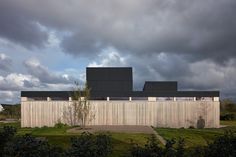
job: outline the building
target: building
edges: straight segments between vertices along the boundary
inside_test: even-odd
[[[3,108],[1,104],[0,105],[0,112],[3,111]]]
[[[88,85],[91,89],[91,97],[90,101],[95,117],[90,123],[90,125],[150,125],[160,127],[172,127],[176,128],[183,127],[187,128],[191,126],[197,127],[199,119],[204,121],[205,127],[214,128],[219,127],[219,91],[179,91],[177,87],[177,82],[171,81],[166,82],[154,81],[146,81],[142,91],[133,91],[133,83],[132,68],[128,67],[119,68],[117,67],[107,68],[86,68],[86,78]],[[21,91],[21,99],[22,127],[33,127],[52,126],[60,120],[66,123],[65,119],[63,119],[63,111],[66,107],[71,105],[72,101],[71,97],[73,93],[72,91]]]

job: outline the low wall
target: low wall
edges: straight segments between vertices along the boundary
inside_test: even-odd
[[[146,101],[90,101],[91,107],[95,117],[90,123],[90,125],[145,125],[159,127],[167,127],[178,128],[183,127],[187,128],[191,126],[197,127],[197,122],[200,116],[204,119],[205,123],[205,127],[212,128],[219,128],[219,101],[158,101],[154,102]],[[53,126],[60,120],[66,123],[66,119],[64,118],[63,113],[67,107],[73,103],[70,101],[21,101],[21,127],[32,127]]]

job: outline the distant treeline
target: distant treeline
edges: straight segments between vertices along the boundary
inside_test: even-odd
[[[4,108],[3,109],[0,113],[0,120],[11,119],[20,119],[21,113],[21,105],[19,104],[11,104],[13,105],[9,104],[2,104],[0,105]]]
[[[221,101],[220,104],[220,112],[221,110],[220,119],[223,120],[236,120],[236,103],[229,99],[225,99]]]

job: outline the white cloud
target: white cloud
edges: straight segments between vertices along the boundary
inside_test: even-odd
[[[67,74],[63,73],[63,74],[57,72],[51,71],[46,67],[42,65],[38,59],[34,58],[30,58],[24,62],[24,66],[25,66],[28,72],[28,73],[37,78],[43,83],[51,83],[49,84],[55,83],[55,84],[60,83],[64,83],[66,84],[71,83],[76,79],[71,76]]]
[[[19,74],[15,73],[12,73],[6,76],[7,77],[0,76],[0,90],[11,90],[15,91],[20,90],[24,90],[28,88],[29,87],[38,87],[40,85],[40,81],[36,78],[30,75]],[[30,85],[32,86],[29,86]]]
[[[5,75],[0,75],[0,92],[1,90],[0,97],[2,98],[0,101],[5,103],[10,102],[19,102],[20,92],[20,91],[29,90],[43,91],[48,90],[71,90],[74,85],[74,81],[78,81],[72,75],[75,70],[76,69],[70,70],[66,70],[58,72],[52,71],[50,70],[46,67],[42,65],[38,59],[34,58],[27,60],[24,63],[25,67],[29,70],[29,74],[16,73],[9,73]],[[2,55],[2,59],[7,57]]]
[[[15,92],[11,91],[0,91],[0,97],[1,103],[15,103],[17,100],[18,99],[16,95],[19,95]]]
[[[7,71],[9,71],[11,69],[12,61],[9,56],[5,55],[4,53],[0,53],[0,70]]]
[[[123,66],[127,66],[126,59],[125,57],[120,55],[120,53],[116,50],[112,48],[108,48],[98,55],[98,58],[94,61],[90,63],[89,63],[88,67],[103,67],[116,66],[120,67]]]

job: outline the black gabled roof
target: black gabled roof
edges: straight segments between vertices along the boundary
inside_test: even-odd
[[[177,91],[177,81],[146,81],[143,88],[143,91],[151,92],[170,91]]]

